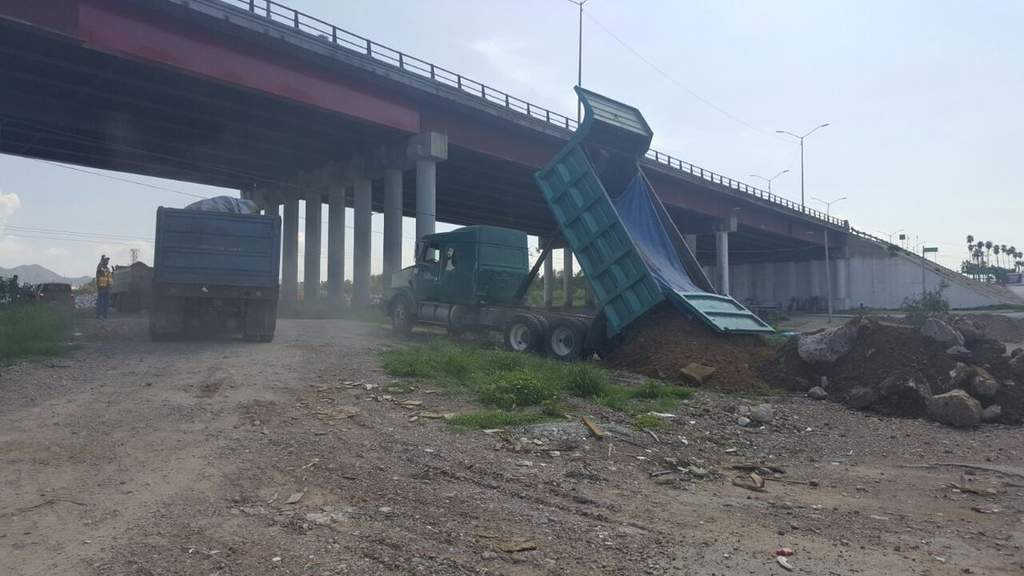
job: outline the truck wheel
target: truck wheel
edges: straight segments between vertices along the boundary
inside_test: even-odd
[[[505,333],[505,344],[509,350],[517,352],[537,352],[541,350],[541,342],[543,338],[543,327],[536,317],[525,314],[518,314],[512,318],[506,326]]]
[[[405,336],[411,333],[413,325],[413,317],[412,304],[408,298],[404,297],[398,297],[391,307],[391,319],[393,331],[400,335]]]
[[[547,352],[552,358],[564,361],[573,361],[578,359],[582,356],[586,335],[586,330],[579,322],[566,318],[553,320],[546,336]]]

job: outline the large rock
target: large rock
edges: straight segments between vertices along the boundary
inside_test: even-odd
[[[882,381],[879,387],[880,400],[874,404],[878,411],[902,416],[915,417],[922,417],[927,414],[929,402],[932,396],[932,391],[927,381],[922,377],[891,376]]]
[[[1011,369],[1015,375],[1024,378],[1024,354],[1019,354],[1011,359],[1010,364]]]
[[[760,404],[752,408],[750,412],[749,418],[755,422],[766,424],[771,422],[774,418],[774,407],[770,404]]]
[[[945,322],[937,318],[928,318],[921,327],[920,332],[922,336],[940,343],[946,346],[964,346],[964,338],[962,334]]]
[[[803,361],[812,364],[832,364],[850,352],[854,345],[859,332],[859,322],[852,321],[838,327],[811,334],[801,335],[798,342],[798,354]]]
[[[974,377],[971,382],[971,391],[974,396],[980,398],[992,398],[997,394],[1000,388],[1000,384],[986,369],[978,367],[975,371]]]
[[[964,361],[969,361],[972,356],[972,352],[967,348],[963,346],[952,346],[946,350],[946,354],[950,355],[952,357],[957,360]]]
[[[988,423],[995,422],[1001,419],[1002,415],[1002,407],[994,404],[987,407],[982,411],[981,418],[982,421]]]
[[[950,377],[948,389],[941,391],[944,392],[958,388],[965,389],[970,385],[976,373],[977,369],[964,363],[958,362],[954,368],[949,374]]]
[[[935,421],[957,427],[972,427],[981,422],[982,408],[980,403],[966,392],[958,389],[931,398],[928,405],[928,416]]]
[[[824,400],[829,396],[826,390],[820,386],[815,386],[808,391],[807,396],[814,400]]]
[[[974,321],[966,317],[961,316],[953,319],[950,323],[952,327],[960,333],[966,343],[976,342],[985,339],[986,337],[983,327]]]
[[[854,387],[848,392],[846,400],[846,405],[853,409],[862,410],[867,408],[874,404],[879,398],[879,394],[875,389],[864,387]]]

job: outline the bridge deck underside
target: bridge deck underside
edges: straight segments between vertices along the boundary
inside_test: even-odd
[[[239,189],[261,184],[304,196],[309,191],[298,184],[300,177],[359,154],[369,158],[385,145],[400,145],[410,134],[228,84],[181,73],[173,69],[86,49],[74,42],[0,19],[0,152],[91,167]],[[556,227],[531,177],[534,169],[452,145],[448,160],[438,164],[437,219],[457,224],[489,224],[519,228],[536,235],[550,235]],[[747,213],[729,242],[734,261],[792,258],[817,249],[817,238],[803,238],[791,230],[769,231],[741,224],[751,216]],[[661,179],[654,180],[683,232],[705,231],[714,224],[716,212],[728,213],[728,203],[719,206],[695,185]],[[415,212],[415,183],[411,170],[405,179],[404,212],[411,217]],[[704,263],[714,261],[713,237],[700,238],[697,254]],[[382,194],[374,194],[374,210],[383,210]]]

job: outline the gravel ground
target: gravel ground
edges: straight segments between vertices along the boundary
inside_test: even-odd
[[[103,323],[83,319],[84,344],[64,358],[24,362],[0,368],[0,573],[16,575],[599,574],[784,574],[772,551],[789,546],[794,574],[1024,574],[1024,430],[997,425],[964,432],[921,421],[892,419],[848,411],[840,405],[787,396],[750,400],[699,392],[654,434],[629,430],[625,417],[593,406],[576,405],[611,433],[604,439],[589,438],[575,421],[502,432],[453,432],[437,415],[470,407],[425,385],[400,395],[379,368],[379,350],[398,345],[378,326],[340,321],[282,320],[275,343],[253,344],[231,341],[149,343],[142,318],[120,318]],[[732,484],[736,464],[778,469],[758,492]],[[774,405],[775,420],[760,429],[735,425],[740,410],[766,400]],[[1000,472],[944,466],[907,467],[938,462],[958,462],[1000,468]]]

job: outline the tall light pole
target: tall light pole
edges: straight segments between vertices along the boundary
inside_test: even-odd
[[[801,179],[801,209],[805,209],[805,196],[804,173],[804,139],[808,137],[816,131],[822,128],[829,126],[831,124],[826,122],[818,126],[802,135],[798,135],[788,131],[782,130],[777,130],[776,133],[789,135],[795,138],[799,141],[800,151]]]
[[[833,315],[833,305],[830,262],[828,229],[827,225],[824,229],[825,251],[825,266],[827,291],[827,305],[828,321],[831,323]],[[811,198],[825,205],[826,209],[826,216],[830,217],[830,209],[831,205],[840,201],[847,199],[845,196],[830,201],[826,201],[815,197]]]
[[[748,176],[764,180],[767,184],[767,190],[770,194],[772,191],[772,182],[776,179],[790,171],[789,169],[785,169],[776,174],[770,178],[769,178],[755,174],[751,174]]]
[[[582,46],[583,24],[583,15],[584,5],[590,0],[568,0],[569,2],[578,6],[579,12],[578,43],[578,71],[577,86],[582,86]],[[582,114],[582,101],[578,96],[577,119],[577,123],[581,122]]]

